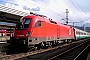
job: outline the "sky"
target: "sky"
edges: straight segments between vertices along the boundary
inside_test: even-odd
[[[47,16],[48,17],[53,19],[54,21],[62,23],[65,23],[66,13],[65,14],[66,10],[67,8],[69,12],[68,14],[69,24],[69,25],[73,25],[74,24],[69,22],[74,22],[75,24],[74,25],[78,26],[82,26],[83,24],[90,23],[90,8],[89,3],[90,5],[90,0],[0,0],[0,4],[2,4],[8,7],[23,11],[29,13],[30,11],[36,13]],[[62,20],[63,19],[65,20]],[[75,23],[76,22],[78,23]]]

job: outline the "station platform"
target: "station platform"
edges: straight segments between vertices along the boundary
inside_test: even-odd
[[[5,41],[10,40],[10,36],[0,36],[0,42],[4,42]]]

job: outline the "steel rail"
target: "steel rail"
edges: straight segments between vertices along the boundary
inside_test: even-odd
[[[87,41],[74,47],[61,53],[55,56],[48,59],[49,60],[53,60],[53,59],[66,53],[82,45],[87,42],[89,41]]]

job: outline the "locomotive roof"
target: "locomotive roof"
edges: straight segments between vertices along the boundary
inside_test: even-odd
[[[59,22],[53,21],[52,19],[45,17],[37,16],[33,15],[29,15],[25,17],[30,17],[30,16],[35,18],[41,21],[45,21],[45,22],[49,23],[54,22],[56,26],[57,25],[58,25],[70,28],[71,26],[66,25]],[[51,21],[52,22],[50,22],[50,21]]]
[[[56,25],[63,26],[69,28],[72,26],[70,26],[66,25],[52,20],[52,19],[47,17],[47,16],[37,14],[30,12],[30,15],[24,16],[25,18],[32,17],[33,17],[41,21],[44,21],[48,23],[52,23],[52,22]],[[74,27],[72,27],[72,28],[73,28]]]

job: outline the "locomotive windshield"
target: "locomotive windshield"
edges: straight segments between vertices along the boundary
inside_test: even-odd
[[[21,21],[17,23],[16,28],[17,29],[28,29],[30,21],[33,19],[31,18],[25,18],[21,20],[19,20]]]

